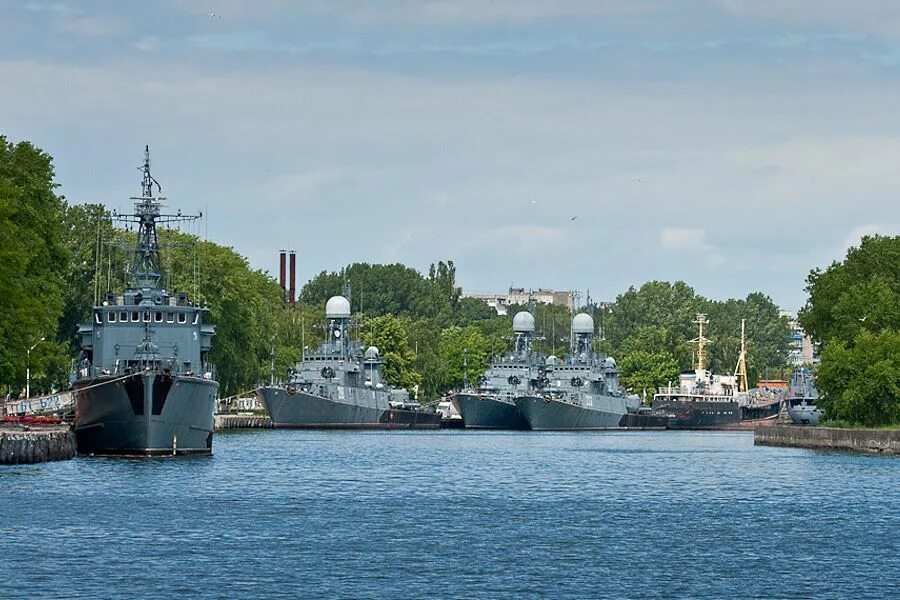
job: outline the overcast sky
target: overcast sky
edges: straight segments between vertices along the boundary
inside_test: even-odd
[[[863,233],[900,231],[900,2],[725,0],[557,0],[205,1],[103,2],[0,2],[0,132],[14,140],[29,139],[54,156],[58,181],[69,202],[125,207],[138,190],[143,144],[150,143],[155,173],[173,207],[207,213],[201,233],[246,255],[253,266],[275,272],[279,248],[297,249],[299,280],[356,261],[405,263],[423,270],[437,260],[452,260],[466,292],[502,291],[510,285],[586,290],[602,301],[649,279],[684,280],[712,298],[740,297],[758,289],[792,311],[802,306],[808,269],[829,264]]]

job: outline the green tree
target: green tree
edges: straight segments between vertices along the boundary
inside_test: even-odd
[[[57,196],[51,157],[28,142],[12,143],[0,135],[0,290],[4,291],[0,307],[0,385],[15,395],[25,386],[27,350],[43,337],[45,341],[36,346],[30,357],[33,392],[60,385],[59,377],[49,377],[47,373],[59,371],[48,367],[65,361],[65,345],[57,338],[58,322],[63,310],[64,275],[69,261],[69,256],[63,243],[62,218],[65,204],[63,198]]]
[[[817,383],[823,394],[818,403],[828,420],[838,420],[871,427],[900,424],[900,332],[885,329],[877,334],[863,329],[851,343],[835,340],[828,344],[823,352]]]
[[[487,369],[491,361],[490,340],[474,326],[463,327],[453,326],[440,331],[440,356],[446,370],[445,378],[440,389],[458,389],[463,387],[465,381],[472,386]]]
[[[658,388],[678,380],[679,374],[679,365],[671,354],[663,350],[652,352],[644,350],[634,350],[623,355],[618,363],[623,385],[635,393],[652,397]]]
[[[807,278],[808,302],[800,312],[799,319],[802,327],[815,341],[826,344],[835,339],[850,343],[861,330],[877,332],[885,328],[895,330],[900,329],[900,237],[875,236],[862,238],[860,246],[850,248],[843,262],[835,262],[825,270],[814,269]]]
[[[415,356],[410,348],[408,331],[403,321],[393,315],[369,316],[364,315],[359,318],[360,336],[366,346],[376,346],[379,350],[384,363],[384,379],[393,386],[405,388],[411,393],[422,386],[422,376],[414,370]]]

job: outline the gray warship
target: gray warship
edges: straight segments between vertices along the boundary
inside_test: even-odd
[[[533,314],[526,311],[520,311],[513,318],[513,328],[515,339],[514,351],[508,355],[496,357],[487,371],[479,380],[479,385],[472,389],[464,389],[453,396],[452,401],[461,415],[466,428],[475,429],[529,429],[528,421],[521,414],[514,401],[516,397],[528,392],[537,371],[532,352],[532,345],[535,327]]]
[[[788,395],[786,399],[787,411],[793,423],[797,425],[809,425],[818,426],[820,418],[820,411],[816,403],[819,397],[819,393],[815,383],[815,377],[807,368],[803,367],[794,371],[792,375]]]
[[[616,364],[613,358],[599,356],[593,352],[594,322],[591,316],[585,313],[579,313],[572,318],[571,355],[561,361],[553,356],[547,358],[543,367],[531,383],[531,392],[516,398],[515,403],[532,430],[554,430],[569,431],[617,428],[625,415],[638,410],[640,402],[637,397],[625,395],[619,388]]]
[[[92,322],[78,325],[81,352],[72,386],[75,402],[74,430],[79,454],[140,455],[209,454],[212,450],[214,408],[218,387],[207,359],[215,327],[203,321],[207,310],[189,302],[186,294],[172,294],[165,289],[156,224],[187,221],[200,217],[162,213],[163,198],[154,196],[161,188],[150,172],[149,148],[145,147],[141,196],[134,198],[133,214],[113,214],[118,221],[137,225],[136,246],[132,248],[129,285],[122,296],[108,292],[104,302],[92,309]]]
[[[336,296],[329,299],[326,305],[326,315],[328,338],[313,352],[305,355],[290,372],[286,383],[261,386],[255,390],[276,428],[361,429],[424,428],[440,428],[441,414],[412,400],[406,390],[393,388],[384,381],[382,375],[383,361],[377,348],[373,346],[363,350],[361,345],[350,340],[350,302],[345,296]]]

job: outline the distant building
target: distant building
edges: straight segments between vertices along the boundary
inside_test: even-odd
[[[498,315],[507,315],[508,307],[513,304],[526,305],[532,300],[537,303],[564,306],[571,311],[575,305],[575,293],[570,291],[559,291],[545,288],[531,289],[510,287],[508,291],[504,293],[478,294],[470,293],[462,293],[461,298],[475,298],[483,301],[496,311]]]
[[[818,363],[817,349],[811,338],[805,332],[800,325],[795,314],[791,311],[783,309],[779,311],[780,316],[787,317],[789,320],[790,334],[788,348],[788,363],[795,366],[806,364]]]

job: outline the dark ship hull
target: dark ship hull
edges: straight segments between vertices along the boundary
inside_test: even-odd
[[[532,430],[565,431],[614,429],[619,427],[619,423],[626,412],[623,399],[610,397],[609,409],[594,408],[584,407],[556,399],[548,399],[538,396],[524,396],[515,399],[515,403]],[[621,410],[617,409],[620,401],[622,405]]]
[[[672,417],[668,422],[668,428],[673,429],[692,429],[719,428],[736,425],[741,422],[741,408],[737,402],[669,399],[665,400],[655,400],[652,405],[654,410],[660,410],[672,413]]]
[[[73,389],[76,395],[74,428],[79,454],[146,456],[184,454],[211,454],[214,423],[213,415],[218,387],[218,382],[196,377],[144,373],[120,380],[112,376],[83,379],[75,382]]]
[[[454,396],[453,402],[462,417],[465,428],[476,429],[501,429],[524,430],[529,429],[529,424],[514,403],[506,402],[490,395],[461,393]]]
[[[291,393],[285,388],[277,387],[262,387],[257,390],[257,395],[263,404],[276,428],[345,429],[436,429],[440,427],[441,417],[440,413],[424,410],[417,410],[385,407],[376,405],[366,405],[332,399],[302,391]]]

